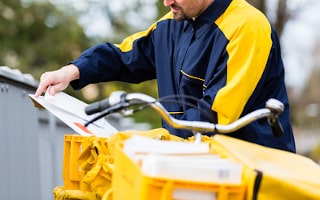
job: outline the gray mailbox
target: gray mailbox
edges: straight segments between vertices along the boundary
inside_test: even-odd
[[[53,188],[60,185],[64,185],[61,177],[63,154],[63,142],[65,133],[75,133],[62,122],[45,110],[37,109],[33,106],[32,102],[28,95],[35,92],[38,82],[34,80],[32,76],[27,74],[23,74],[18,70],[14,70],[7,67],[0,67],[0,163],[0,200],[16,200],[20,199],[29,200],[46,200],[53,199]]]

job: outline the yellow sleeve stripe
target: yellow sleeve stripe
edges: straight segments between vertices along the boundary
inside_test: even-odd
[[[181,73],[186,76],[192,79],[194,79],[204,82],[205,80],[201,78],[191,75],[188,74],[182,70],[180,70]]]
[[[158,22],[164,20],[169,19],[173,19],[173,14],[170,12],[169,12],[159,20],[152,24],[146,31],[142,31],[131,35],[125,38],[121,43],[122,44],[115,44],[115,46],[119,48],[122,52],[128,52],[132,50],[134,41],[135,41],[140,38],[147,36],[153,31],[156,29],[156,26]]]
[[[269,55],[272,44],[271,35],[271,28],[268,21],[262,13],[258,14],[251,6],[242,0],[234,0],[226,11],[221,17],[217,19],[216,23],[229,41],[230,41],[226,48],[230,59],[227,62],[227,76],[226,85],[218,91],[212,106],[212,109],[218,113],[218,123],[223,124],[228,124],[239,118],[243,110],[246,103],[254,91],[264,71]]]
[[[183,114],[185,112],[170,112],[168,113],[172,115],[177,114]]]

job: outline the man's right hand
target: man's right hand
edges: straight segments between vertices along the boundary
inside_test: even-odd
[[[50,95],[54,95],[57,93],[66,89],[70,82],[74,80],[79,79],[80,73],[78,69],[75,65],[71,64],[66,66],[65,66],[57,70],[43,73],[40,78],[40,82],[34,96],[39,97],[42,93],[46,92],[50,85],[50,91],[48,91]]]

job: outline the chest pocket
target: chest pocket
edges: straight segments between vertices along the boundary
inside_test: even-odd
[[[195,75],[190,74],[182,70],[180,70],[180,78],[181,76],[180,83],[180,92],[185,95],[189,95],[198,98],[202,98],[204,86],[204,79],[199,77]]]

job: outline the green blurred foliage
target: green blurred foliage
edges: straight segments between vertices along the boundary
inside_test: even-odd
[[[163,4],[163,0],[158,0],[157,2],[158,14],[158,18],[160,18],[168,12],[169,12],[169,8],[166,8]]]
[[[72,11],[58,9],[55,5],[51,4],[47,1],[30,1],[30,3],[26,3],[19,0],[1,0],[0,5],[0,66],[8,66],[11,68],[18,69],[23,73],[28,73],[33,75],[35,79],[39,79],[41,74],[46,71],[57,69],[75,59],[79,56],[81,52],[90,47],[93,43],[97,43],[97,38],[90,38],[85,35],[83,28],[78,22],[78,17],[83,13]],[[68,87],[66,92],[88,103],[104,99],[108,97],[112,91],[121,90],[128,92],[139,92],[147,94],[157,98],[157,86],[155,80],[137,84],[131,84],[116,82],[104,83],[96,84],[97,94],[92,97],[86,98],[82,90],[75,91]],[[126,24],[120,23],[116,15],[106,15],[111,18],[112,27],[117,36],[110,38],[105,38],[105,41],[117,42],[121,41],[118,35],[129,35],[133,28]],[[153,127],[160,127],[160,117],[153,115],[138,114],[133,117],[140,121],[151,123]],[[108,12],[108,7],[104,9]]]
[[[0,3],[0,40],[1,44],[0,49],[0,65],[6,65],[12,68],[19,68],[22,72],[31,74],[37,79],[43,71],[55,69],[59,66],[65,65],[71,60],[77,57],[82,50],[89,47],[90,41],[84,34],[83,29],[77,22],[76,18],[65,13],[59,10],[53,5],[49,3],[31,3],[27,4],[17,0],[2,0]]]
[[[308,156],[316,162],[320,164],[320,143],[318,143],[315,147]]]

